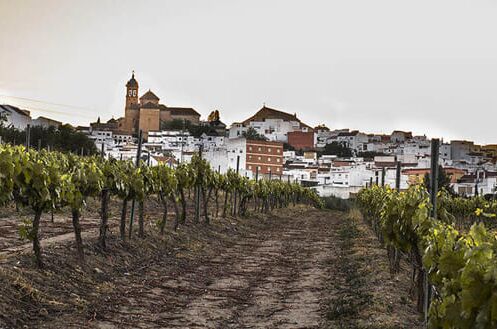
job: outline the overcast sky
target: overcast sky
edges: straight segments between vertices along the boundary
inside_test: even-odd
[[[33,110],[35,116],[42,114],[75,124],[86,124],[100,116],[104,120],[124,115],[125,84],[134,69],[142,93],[151,88],[161,99],[161,103],[172,106],[194,107],[205,118],[212,109],[219,109],[222,120],[228,124],[246,119],[264,104],[296,115],[311,126],[323,123],[332,128],[351,128],[369,132],[390,132],[395,129],[411,130],[416,133],[448,139],[471,139],[481,143],[497,143],[497,0],[419,0],[237,1],[101,1],[40,1],[0,0],[0,102],[23,106]],[[56,104],[37,103],[5,95],[43,101]]]

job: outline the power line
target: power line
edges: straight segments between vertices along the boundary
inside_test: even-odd
[[[52,105],[64,107],[79,109],[94,111],[94,109],[92,109],[84,107],[72,105],[70,105],[58,103],[43,101],[29,98],[13,96],[8,95],[4,95],[0,94],[0,97],[5,97],[23,100],[40,103],[50,105]]]
[[[3,95],[0,94],[0,97],[3,97],[16,99],[31,102],[62,107],[65,107],[69,109],[84,110],[88,111],[97,112],[92,109],[79,106],[69,105],[65,104],[48,102],[39,100],[22,97]],[[85,115],[80,112],[72,112],[52,110],[47,109],[38,107],[34,107],[29,104],[29,109],[34,110],[40,112],[48,113],[59,114],[67,116],[75,116],[85,118],[94,118],[94,115]],[[23,105],[17,105],[22,107],[26,106],[25,104]]]
[[[58,111],[50,110],[45,109],[36,107],[29,106],[29,110],[38,111],[36,112],[46,113],[59,114],[65,116],[77,117],[90,119],[94,118],[94,116],[81,114],[82,113],[71,113]],[[23,105],[22,105],[18,105],[16,106],[23,107]]]

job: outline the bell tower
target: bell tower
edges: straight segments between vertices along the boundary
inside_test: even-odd
[[[134,72],[133,70],[131,79],[126,83],[126,97],[125,114],[124,119],[123,130],[131,133],[135,133],[138,127],[139,119],[139,103],[138,92],[139,86],[134,76]]]
[[[138,90],[139,86],[134,76],[134,72],[133,70],[131,79],[127,82],[126,87],[126,109],[131,108],[133,104],[138,104]]]

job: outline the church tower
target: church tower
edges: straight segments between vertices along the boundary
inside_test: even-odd
[[[134,71],[133,71],[131,79],[127,82],[126,87],[126,108],[131,108],[133,104],[138,104],[138,90],[139,86],[134,76]]]
[[[123,130],[129,133],[136,133],[138,128],[139,120],[139,105],[138,90],[139,86],[137,81],[134,76],[134,70],[131,78],[126,84],[126,95],[125,114],[124,121]]]

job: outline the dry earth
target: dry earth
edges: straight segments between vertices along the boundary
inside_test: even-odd
[[[255,215],[245,219],[215,219],[211,225],[199,224],[182,226],[178,232],[169,231],[164,238],[154,232],[152,220],[148,222],[146,239],[123,243],[111,238],[110,250],[103,252],[94,247],[95,242],[90,233],[86,241],[86,262],[78,265],[71,241],[60,241],[45,249],[46,270],[35,270],[28,255],[20,255],[9,259],[0,269],[0,328],[285,328],[420,328],[419,317],[408,294],[408,272],[404,271],[396,277],[390,277],[385,253],[361,219],[343,213],[298,207],[274,211],[271,215]]]

